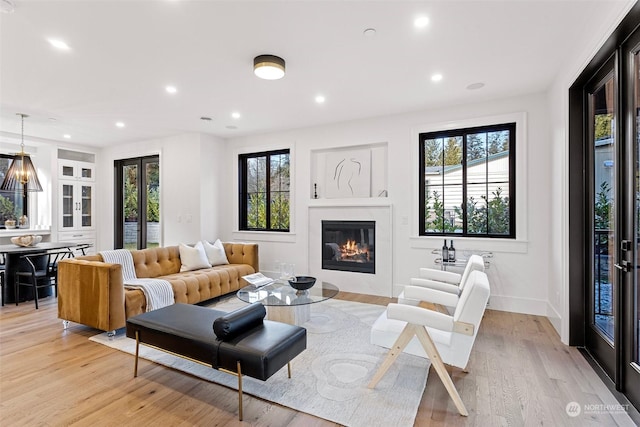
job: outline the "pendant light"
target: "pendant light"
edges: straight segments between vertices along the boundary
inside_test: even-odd
[[[28,191],[43,191],[41,186],[34,166],[29,155],[24,152],[24,118],[29,116],[22,113],[15,113],[21,117],[21,152],[15,154],[13,161],[7,172],[1,185],[0,190],[5,191],[15,191],[19,190]]]

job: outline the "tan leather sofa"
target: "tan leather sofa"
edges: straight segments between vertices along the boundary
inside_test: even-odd
[[[124,327],[127,318],[146,312],[146,298],[141,290],[124,289],[121,265],[105,263],[98,254],[68,259],[60,262],[58,266],[58,318],[82,324],[105,331],[111,331]],[[159,278],[169,281],[174,291],[175,302],[193,304],[236,291],[247,284],[241,277],[259,271],[258,244],[238,243],[223,243],[229,264],[199,270],[180,272],[181,263],[178,246],[162,247],[131,251],[137,278]]]

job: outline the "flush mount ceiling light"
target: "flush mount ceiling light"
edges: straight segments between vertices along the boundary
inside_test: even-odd
[[[254,58],[254,74],[260,78],[270,80],[276,80],[282,78],[285,74],[285,60],[275,55],[260,55]]]
[[[22,190],[26,193],[28,191],[43,191],[41,186],[34,166],[29,155],[24,152],[24,118],[29,116],[22,113],[15,113],[21,117],[21,152],[15,154],[13,161],[6,173],[3,181],[0,186],[0,190],[5,191],[13,191]]]

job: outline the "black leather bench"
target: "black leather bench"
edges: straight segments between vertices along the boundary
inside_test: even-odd
[[[284,323],[264,320],[266,312],[264,306],[258,302],[229,313],[189,304],[176,304],[129,318],[126,323],[126,336],[136,339],[136,349],[134,369],[134,377],[137,376],[139,345],[144,344],[237,376],[238,380],[239,406],[239,419],[242,420],[242,376],[245,375],[265,381],[287,364],[289,379],[291,375],[290,361],[306,348],[306,329],[301,327]]]

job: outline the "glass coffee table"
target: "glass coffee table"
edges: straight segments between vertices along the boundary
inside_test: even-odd
[[[241,300],[247,303],[260,302],[266,307],[268,319],[297,325],[301,325],[310,319],[310,305],[316,303],[335,297],[339,291],[338,287],[330,283],[321,281],[317,281],[311,289],[304,291],[298,291],[290,286],[288,282],[283,280],[278,280],[270,284],[263,286],[248,285],[240,289],[237,293],[237,297]]]

